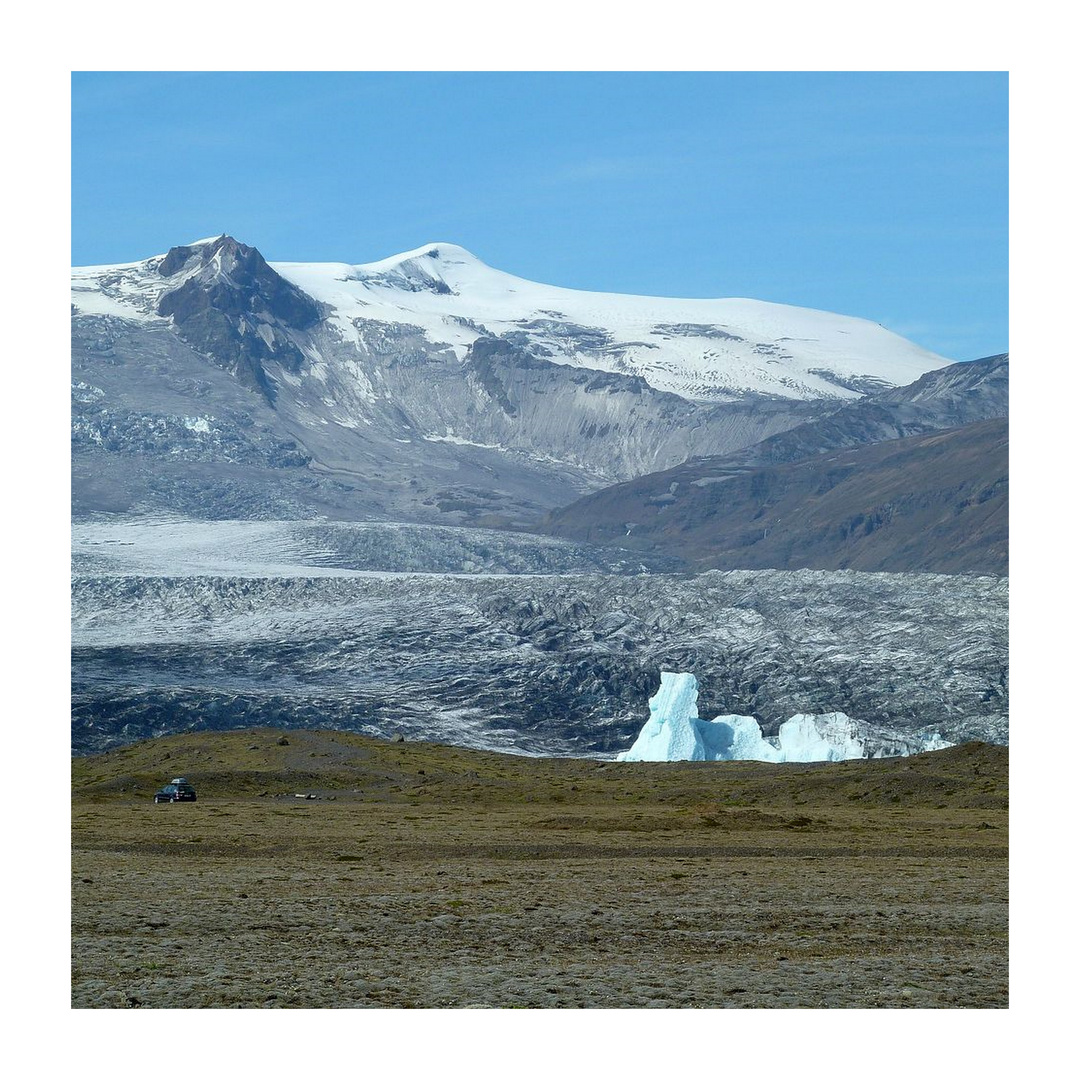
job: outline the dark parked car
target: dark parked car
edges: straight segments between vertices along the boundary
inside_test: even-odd
[[[164,787],[155,793],[154,798],[155,803],[187,801],[196,801],[196,790],[184,777],[177,777]]]

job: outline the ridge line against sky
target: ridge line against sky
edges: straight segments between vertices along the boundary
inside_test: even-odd
[[[868,318],[949,359],[970,359],[1008,350],[1008,75],[1000,72],[75,72],[72,77],[72,264],[134,262],[198,238],[227,232],[276,261],[370,262],[438,240],[460,244],[490,266],[529,280],[590,291],[685,297],[748,297]]]

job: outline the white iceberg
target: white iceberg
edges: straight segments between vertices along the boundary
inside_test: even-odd
[[[868,757],[866,746],[859,733],[859,725],[843,712],[832,712],[825,714],[797,714],[786,721],[780,726],[777,737],[782,760],[802,762],[847,760]]]
[[[751,716],[721,715],[709,722],[698,717],[698,685],[695,675],[688,673],[662,672],[660,687],[649,701],[650,716],[630,749],[617,755],[618,761],[749,760],[768,762],[809,762],[846,760],[893,755],[881,747],[871,755],[867,727],[841,712],[795,715],[782,724],[775,737],[766,739],[757,720]],[[917,741],[905,745],[893,739],[884,740],[897,755],[952,746],[936,734],[921,744]]]

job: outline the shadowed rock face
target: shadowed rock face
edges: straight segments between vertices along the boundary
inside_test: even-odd
[[[273,359],[289,370],[297,370],[304,356],[289,332],[307,330],[319,320],[319,305],[271,269],[259,252],[224,235],[211,243],[171,249],[157,270],[162,277],[183,279],[177,287],[162,294],[157,304],[157,314],[171,318],[185,340],[209,356],[244,385],[273,399],[274,391],[263,366],[265,360]]]
[[[653,388],[641,377],[572,367],[540,359],[521,346],[503,338],[482,337],[472,345],[459,372],[432,370],[424,387],[396,381],[393,398],[407,404],[411,414],[440,429],[456,424],[459,431],[467,424],[472,440],[520,452],[551,456],[565,465],[577,466],[588,474],[593,483],[626,478],[650,469],[649,462],[677,463],[692,455],[710,454],[750,443],[784,428],[820,408],[818,404],[769,400],[710,403],[696,402]]]

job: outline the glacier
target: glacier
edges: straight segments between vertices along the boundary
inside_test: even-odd
[[[640,732],[663,670],[695,673],[700,716],[735,713],[757,717],[768,736],[791,715],[839,709],[865,724],[867,753],[895,754],[930,729],[951,740],[1008,744],[1008,580],[964,575],[858,573],[851,571],[713,571],[692,575],[666,571],[631,554],[522,534],[406,523],[190,519],[177,515],[133,518],[105,515],[71,525],[72,740],[79,753],[97,752],[162,733],[258,726],[331,727],[387,738],[395,734],[505,752],[614,759]]]
[[[888,750],[875,744],[869,727],[839,711],[822,714],[796,714],[780,725],[776,737],[766,737],[755,717],[727,714],[706,722],[697,715],[698,682],[692,673],[662,671],[659,690],[649,701],[650,716],[630,749],[617,755],[616,761],[711,761],[750,760],[766,762],[820,762],[904,755],[953,746],[935,733],[891,745]]]

